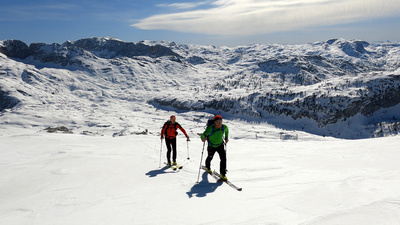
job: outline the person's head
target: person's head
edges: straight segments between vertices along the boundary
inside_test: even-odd
[[[217,114],[214,118],[214,121],[216,128],[220,128],[222,125],[222,116],[218,115]]]
[[[170,117],[170,121],[173,123],[175,123],[176,119],[175,115],[171,115]]]

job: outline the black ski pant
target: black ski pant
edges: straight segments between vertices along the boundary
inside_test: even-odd
[[[172,156],[173,162],[176,162],[177,155],[176,144],[176,138],[168,139],[170,138],[165,138],[165,142],[167,147],[167,157],[168,163],[171,163],[171,149],[172,151]]]
[[[226,156],[226,152],[224,148],[224,144],[219,145],[221,146],[215,147],[208,146],[208,155],[206,159],[206,167],[210,169],[212,159],[213,159],[215,153],[216,151],[219,155],[220,159],[220,174],[225,175],[226,173],[226,160],[227,162]]]

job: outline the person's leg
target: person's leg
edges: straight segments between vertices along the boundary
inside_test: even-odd
[[[176,143],[176,138],[172,138],[174,139],[171,139],[172,151],[172,158],[174,163],[176,163],[177,154]]]
[[[211,166],[211,162],[215,153],[215,149],[209,146],[208,147],[208,155],[206,159],[206,166],[209,170],[211,169],[210,164]]]
[[[168,164],[171,164],[171,139],[167,138],[165,138],[165,142],[167,147],[167,158]]]
[[[226,152],[224,148],[224,144],[221,144],[217,149],[216,151],[218,152],[220,159],[220,174],[224,176],[225,176],[226,172],[226,160],[227,162],[226,156]]]

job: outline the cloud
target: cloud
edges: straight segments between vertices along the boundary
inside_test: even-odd
[[[178,9],[190,9],[195,8],[202,5],[208,4],[207,0],[202,2],[190,3],[180,3],[164,4],[159,4],[156,6],[162,7],[166,7]]]
[[[131,26],[141,29],[148,30],[168,30],[184,32],[218,35],[247,35],[260,34],[306,28],[307,27],[331,25],[349,23],[383,17],[397,16],[400,9],[400,0],[387,0],[383,1],[371,0],[218,0],[211,3],[212,8],[199,10],[188,10],[177,13],[155,15],[140,20]]]
[[[8,5],[0,9],[0,21],[23,21],[44,20],[67,20],[69,19],[68,15],[80,9],[79,5],[69,4],[60,3],[61,4],[29,4],[23,5],[25,4]]]

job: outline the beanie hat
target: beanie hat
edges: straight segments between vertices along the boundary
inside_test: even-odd
[[[222,120],[222,116],[218,115],[217,114],[214,118],[214,121],[218,120]]]

